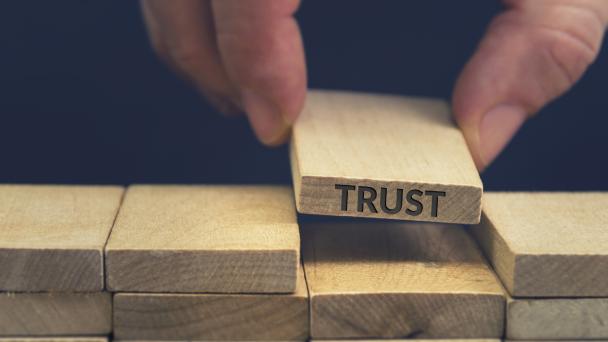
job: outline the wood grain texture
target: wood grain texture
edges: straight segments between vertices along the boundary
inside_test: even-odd
[[[108,337],[3,337],[5,338],[0,337],[0,342],[108,342]]]
[[[123,191],[121,187],[23,185],[0,185],[0,265],[0,291],[34,292],[39,291],[102,291],[104,286],[103,250],[121,201]]]
[[[547,299],[515,299],[509,298],[507,304],[506,337],[510,339],[543,339],[608,339],[608,298],[569,298]]]
[[[119,293],[114,296],[114,335],[116,339],[127,340],[253,340],[306,340],[309,334],[308,307],[308,296],[302,269],[300,267],[296,291],[292,294],[171,294]]]
[[[470,228],[511,295],[515,297],[608,297],[608,210],[608,193],[485,193],[483,201],[484,211],[481,224]]]
[[[106,335],[112,331],[111,321],[112,309],[111,294],[103,292],[96,293],[0,293],[0,336],[53,336]]]
[[[343,342],[347,341],[368,342],[378,341],[389,342],[501,342],[501,339],[420,339],[414,338],[412,339],[380,339],[382,340],[376,339],[368,340],[364,339],[348,340],[340,339],[342,340],[311,340],[311,342],[321,341],[326,342]]]
[[[481,209],[482,184],[462,134],[452,121],[447,104],[443,101],[430,99],[327,91],[310,91],[304,110],[293,128],[291,147],[291,163],[297,208],[300,213],[326,215],[368,217],[408,220],[459,223],[478,223]],[[362,200],[375,197],[370,205]]]
[[[300,266],[299,257],[300,242],[292,191],[288,187],[274,186],[133,186],[129,188],[106,249],[107,287],[113,291],[144,292],[186,292],[257,293],[281,292],[286,293],[295,291],[297,271]]]
[[[434,224],[380,223],[302,224],[303,253],[304,267],[311,298],[311,337],[318,339],[375,338],[491,338],[502,336],[504,315],[504,294],[500,284],[482,258],[472,239],[458,226]]]
[[[347,340],[342,339],[338,340],[311,340],[311,342],[323,341],[324,342],[343,342],[347,341],[368,342],[378,341],[389,342],[501,342],[501,339],[422,339],[414,338],[412,339],[375,339],[367,340],[365,339]]]

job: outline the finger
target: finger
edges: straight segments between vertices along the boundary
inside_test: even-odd
[[[608,0],[512,0],[505,2],[508,8],[492,21],[476,52],[464,68],[456,84],[453,96],[453,106],[455,117],[463,131],[477,166],[481,170],[493,161],[528,117],[549,102],[569,89],[580,77],[597,56],[608,19]]]
[[[200,91],[222,112],[231,113],[238,111],[238,95],[235,88],[230,81],[221,62],[217,45],[211,9],[210,0],[142,0],[141,3],[143,15],[149,32],[152,44],[158,54],[181,75],[195,84]]]
[[[289,127],[296,119],[303,107],[306,91],[306,74],[304,53],[299,28],[293,16],[299,5],[299,0],[261,0],[253,1],[231,0],[212,0],[212,6],[220,55],[229,77],[233,84],[238,85],[241,100],[251,124],[259,139],[266,144],[271,145],[283,142],[289,133]]]

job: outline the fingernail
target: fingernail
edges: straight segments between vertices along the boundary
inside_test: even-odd
[[[482,161],[484,167],[490,164],[504,148],[508,143],[527,118],[527,113],[522,107],[514,105],[500,105],[495,107],[486,113],[483,118],[480,127],[479,135],[480,143],[480,152]]]
[[[285,121],[278,107],[273,102],[251,90],[246,89],[242,91],[242,101],[251,124],[258,139],[267,145],[275,145],[282,142],[285,138],[289,130],[289,126]]]

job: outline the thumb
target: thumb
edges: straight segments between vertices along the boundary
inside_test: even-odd
[[[549,102],[567,91],[582,75],[597,56],[608,20],[608,0],[511,0],[506,2],[507,10],[495,18],[490,25],[476,52],[464,68],[456,84],[453,96],[453,109],[455,117],[464,134],[478,169],[482,170],[489,165],[507,144],[525,120]]]

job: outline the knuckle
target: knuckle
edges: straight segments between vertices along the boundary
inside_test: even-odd
[[[575,34],[566,30],[559,30],[554,32],[547,38],[545,43],[547,54],[551,63],[566,80],[571,84],[575,83],[582,75],[585,71],[595,60],[599,52],[599,46],[596,44],[591,44]]]

